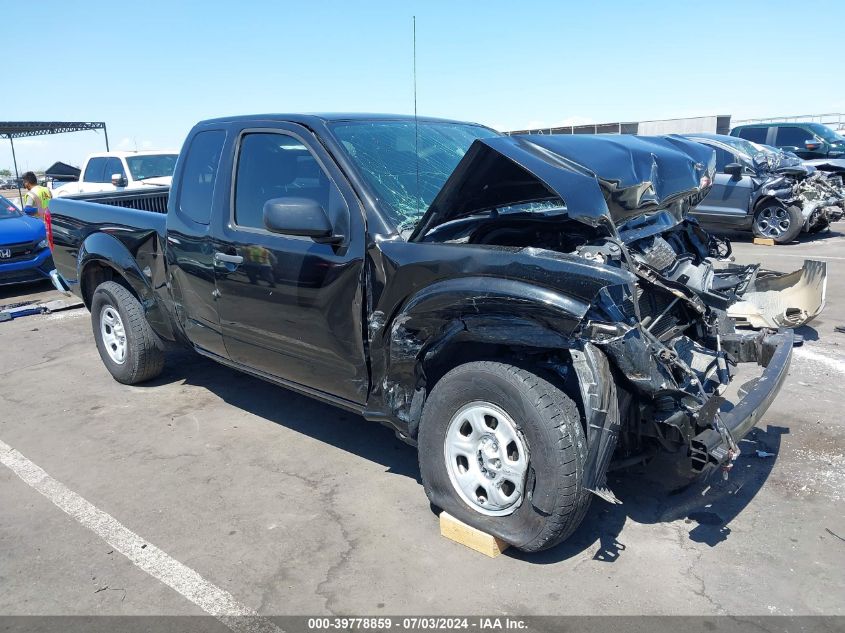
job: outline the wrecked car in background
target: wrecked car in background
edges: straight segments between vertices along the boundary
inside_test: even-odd
[[[716,173],[711,191],[692,213],[706,228],[713,230],[749,230],[757,237],[771,238],[778,244],[790,243],[803,232],[815,232],[827,228],[831,222],[841,218],[845,210],[845,196],[842,190],[840,177],[806,166],[799,159],[790,160],[788,155],[759,149],[746,140],[730,136],[703,133],[686,135],[685,138],[701,143],[713,149],[716,154]]]
[[[739,442],[767,410],[786,377],[793,343],[792,331],[736,332],[727,312],[760,282],[760,267],[725,264],[730,245],[707,235],[688,214],[710,189],[715,162],[712,150],[677,137],[501,136],[486,127],[452,121],[376,115],[269,115],[205,121],[193,128],[178,159],[167,214],[126,208],[143,201],[129,193],[96,202],[63,198],[52,201],[50,225],[56,263],[63,278],[90,308],[94,338],[104,364],[116,380],[132,384],[155,377],[163,368],[163,341],[179,342],[216,361],[384,423],[418,450],[422,482],[431,504],[528,552],[548,548],[565,539],[581,522],[593,495],[617,503],[605,479],[613,458],[648,457],[662,450],[677,451],[691,474],[729,468],[739,453]],[[762,365],[762,376],[731,409],[719,408],[737,362]]]

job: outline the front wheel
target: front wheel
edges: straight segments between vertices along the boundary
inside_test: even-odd
[[[105,366],[117,381],[130,385],[149,380],[159,375],[163,369],[164,357],[161,341],[148,324],[141,304],[126,288],[115,282],[110,281],[99,284],[92,297],[91,311],[93,331],[99,353]]]
[[[762,204],[754,214],[752,230],[755,237],[770,238],[777,244],[784,244],[792,242],[800,235],[803,225],[803,219],[800,208],[793,206],[786,207],[778,202],[769,201]]]
[[[507,364],[486,361],[468,363],[451,370],[434,387],[424,406],[418,440],[420,468],[423,484],[430,501],[466,523],[497,536],[524,551],[538,551],[552,547],[570,535],[584,518],[592,495],[584,488],[585,438],[577,406],[565,393],[539,375]]]

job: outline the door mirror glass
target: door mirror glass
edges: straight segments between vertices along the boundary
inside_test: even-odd
[[[263,206],[263,220],[265,228],[271,232],[288,235],[309,237],[320,243],[330,243],[342,241],[343,237],[334,234],[332,225],[324,208],[314,200],[306,198],[287,197],[268,200]]]
[[[730,163],[724,166],[724,173],[725,173],[733,177],[740,177],[743,173],[743,166],[738,163]]]

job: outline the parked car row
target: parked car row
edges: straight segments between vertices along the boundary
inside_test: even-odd
[[[841,166],[835,158],[819,159],[817,165],[809,164],[790,151],[797,147],[780,148],[750,141],[742,137],[745,129],[736,129],[729,135],[705,134],[690,134],[685,137],[715,150],[716,170],[711,190],[692,213],[702,225],[714,232],[726,230],[749,230],[757,237],[772,238],[776,244],[790,243],[803,232],[816,232],[826,228],[845,214],[845,190],[843,184],[845,160]],[[749,129],[768,140],[777,140],[777,134],[761,135],[756,132],[764,128],[754,126]],[[828,154],[834,153],[834,141],[829,141]],[[788,129],[784,127],[773,127],[776,132]]]
[[[837,158],[845,156],[845,139],[825,125],[812,122],[806,123],[784,122],[772,123],[748,124],[734,127],[729,135],[756,143],[778,148],[795,154],[802,159],[816,159]]]

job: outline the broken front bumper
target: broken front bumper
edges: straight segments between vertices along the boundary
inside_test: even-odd
[[[739,296],[739,300],[728,307],[727,313],[735,322],[738,327],[764,328],[797,327],[805,324],[822,312],[826,298],[827,267],[825,262],[806,259],[801,269],[790,273],[775,273],[767,271],[760,271],[751,285]]]
[[[690,456],[692,469],[697,472],[724,464],[739,454],[730,443],[736,444],[754,427],[770,406],[780,389],[787,375],[791,358],[794,336],[791,330],[783,330],[775,334],[762,334],[758,336],[732,335],[724,338],[722,342],[724,349],[740,362],[756,361],[765,367],[763,373],[740,401],[730,410],[717,413],[723,429],[727,431],[728,438],[717,430],[718,422],[693,438],[690,444]]]

